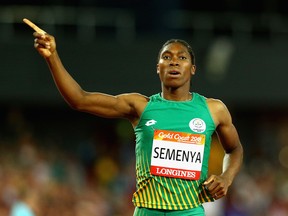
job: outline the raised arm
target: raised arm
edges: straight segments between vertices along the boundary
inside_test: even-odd
[[[148,98],[142,95],[136,93],[124,94],[114,96],[96,92],[85,92],[67,71],[63,65],[57,52],[55,38],[51,35],[48,34],[33,23],[26,19],[22,20],[34,30],[33,36],[35,37],[34,46],[41,56],[43,56],[48,65],[56,85],[61,94],[65,100],[72,108],[80,111],[87,112],[100,116],[110,118],[128,118],[134,125],[139,118],[148,100]]]
[[[223,164],[223,170],[221,176],[212,175],[206,180],[205,184],[211,194],[215,199],[219,199],[227,194],[228,188],[232,183],[235,177],[239,171],[241,167],[243,158],[243,149],[236,129],[232,122],[231,115],[226,107],[221,101],[212,99],[208,99],[207,101],[213,118],[216,125],[217,126],[216,131],[219,139],[225,151],[225,154]]]

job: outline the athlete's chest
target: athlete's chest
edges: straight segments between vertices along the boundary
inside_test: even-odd
[[[202,111],[200,108],[191,106],[181,106],[183,107],[175,106],[162,107],[156,106],[150,106],[143,114],[141,121],[143,127],[147,127],[153,129],[153,130],[157,129],[192,133],[205,133],[208,127],[213,127],[213,122],[210,115],[208,111],[202,108]]]

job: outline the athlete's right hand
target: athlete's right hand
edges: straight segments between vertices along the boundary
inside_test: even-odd
[[[48,33],[43,34],[36,32],[34,32],[33,35],[35,38],[34,42],[34,46],[39,53],[45,58],[47,58],[51,56],[55,51],[56,49],[56,45],[55,40],[53,36],[46,34]]]
[[[45,58],[47,58],[51,56],[56,50],[56,45],[55,38],[51,35],[48,34],[43,30],[29,20],[27,19],[23,19],[23,23],[24,22],[34,30],[33,36],[35,37],[34,44],[34,46],[39,53]]]

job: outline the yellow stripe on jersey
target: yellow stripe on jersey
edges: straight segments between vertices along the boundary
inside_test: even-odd
[[[184,198],[183,194],[184,196],[184,194],[180,193],[180,195],[183,205],[183,207],[180,207],[180,210],[184,210],[185,209],[184,206],[187,206],[187,202],[186,204],[187,200],[189,203],[189,199],[187,199],[187,194],[185,190],[185,193],[186,197]],[[176,186],[177,187],[177,191],[181,191],[181,190],[178,183],[174,181],[174,183]],[[183,185],[182,180],[181,183],[180,181],[181,185]],[[173,184],[172,181],[171,179],[171,184]],[[179,198],[178,201],[180,204]]]
[[[189,197],[187,190],[184,190],[185,196],[187,200],[188,203],[187,206],[192,206],[193,205],[190,198]],[[184,187],[184,182],[186,182],[187,185],[187,181],[182,181],[181,182],[182,187]],[[188,189],[190,192],[191,195],[191,190],[189,186]],[[195,204],[195,201],[194,202]]]
[[[176,196],[177,203],[180,203],[180,200],[178,196],[178,193],[174,185],[175,183],[174,179],[175,180],[176,179],[169,178],[170,182],[170,184],[168,183],[166,184],[171,185],[171,196],[173,194],[175,198]],[[175,209],[175,210],[179,210],[178,209]],[[183,209],[179,209],[180,210],[181,210]]]
[[[167,191],[168,195],[169,193],[170,200],[171,200],[169,204],[168,203],[169,210],[170,210],[174,209],[172,208],[172,204],[176,202],[175,201],[173,197],[173,193],[169,192],[171,191],[171,187],[170,189],[169,184],[167,181],[168,178],[162,178],[165,180],[165,184],[167,185],[165,188],[167,187],[168,188]],[[174,210],[177,210],[177,206],[176,209]]]
[[[156,204],[155,200],[156,202],[155,195],[155,189],[154,191],[153,187],[148,187],[149,194],[151,194],[150,201],[151,199],[150,204],[151,207],[149,208],[157,208]],[[148,181],[148,185],[151,180],[150,178]]]

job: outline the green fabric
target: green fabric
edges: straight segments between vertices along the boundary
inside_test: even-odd
[[[202,185],[207,177],[209,156],[210,152],[210,147],[212,135],[216,129],[206,102],[206,98],[194,92],[191,101],[172,101],[163,99],[160,94],[152,95],[144,111],[138,124],[135,128],[136,142],[136,167],[137,189],[133,196],[133,202],[135,206],[147,208],[169,210],[181,210],[195,208],[205,202],[214,201]],[[155,130],[163,130],[202,135],[205,137],[204,152],[201,175],[199,180],[190,180],[179,178],[165,177],[151,174],[150,170],[153,139]],[[205,122],[206,127],[200,127],[198,131],[196,122],[191,129],[191,122],[197,119],[201,123]]]
[[[199,206],[199,207],[187,210],[172,211],[166,210],[147,209],[147,208],[136,207],[134,212],[133,216],[205,216],[205,212],[203,206]]]

